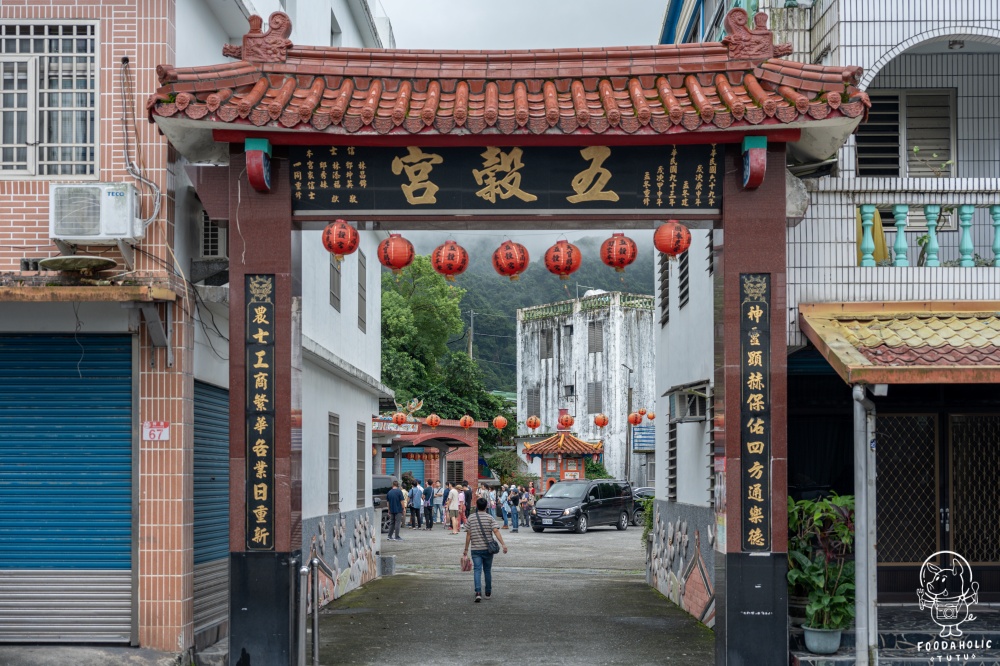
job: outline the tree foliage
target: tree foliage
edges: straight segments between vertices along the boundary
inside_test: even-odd
[[[446,419],[457,419],[467,414],[479,421],[491,422],[496,415],[505,415],[509,424],[502,433],[491,427],[480,432],[480,450],[487,453],[500,444],[502,439],[509,440],[516,432],[516,414],[502,399],[489,393],[484,385],[481,370],[464,352],[448,350],[449,337],[461,335],[465,328],[458,308],[465,291],[450,284],[432,268],[428,257],[419,256],[399,276],[386,272],[382,278],[382,380],[395,391],[397,403],[416,398],[423,399],[423,407],[416,415],[423,416],[433,412]]]

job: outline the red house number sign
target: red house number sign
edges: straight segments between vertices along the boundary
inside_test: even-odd
[[[142,437],[143,441],[170,441],[170,422],[154,421],[143,422],[142,431]]]

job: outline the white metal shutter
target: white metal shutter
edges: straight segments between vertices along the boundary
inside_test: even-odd
[[[128,643],[132,640],[133,601],[133,388],[131,335],[0,335],[0,507],[0,642],[75,642]]]

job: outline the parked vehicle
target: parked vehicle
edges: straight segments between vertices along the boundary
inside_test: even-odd
[[[633,489],[633,496],[635,500],[635,508],[632,516],[632,524],[636,526],[641,526],[645,519],[645,511],[644,504],[641,500],[655,497],[655,488],[651,487],[641,487]]]
[[[613,525],[619,530],[626,530],[634,511],[634,501],[631,487],[628,482],[609,479],[565,481],[554,483],[545,494],[537,500],[530,518],[532,531],[543,532],[546,528],[567,529],[583,534],[593,525]]]
[[[388,533],[390,525],[390,518],[387,501],[387,493],[391,489],[394,476],[390,475],[376,474],[372,476],[372,492],[373,506],[376,511],[381,513],[381,519],[380,521],[382,533]]]

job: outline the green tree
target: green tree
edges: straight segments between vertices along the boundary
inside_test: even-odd
[[[463,352],[448,350],[448,338],[462,334],[465,328],[458,308],[465,291],[452,285],[434,271],[427,257],[420,256],[398,276],[386,272],[382,279],[382,380],[395,391],[398,403],[420,397],[425,405],[417,414],[423,416],[433,412],[446,419],[457,419],[466,414],[477,420],[491,422],[497,414],[507,418],[508,426],[501,432],[491,426],[480,432],[480,451],[488,455],[503,441],[509,441],[516,432],[514,408],[487,391],[480,367]]]

